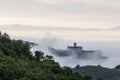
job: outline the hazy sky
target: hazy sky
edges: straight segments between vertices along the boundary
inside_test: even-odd
[[[90,28],[108,28],[118,26],[120,26],[120,0],[0,0],[0,24],[19,24],[30,25],[55,26],[71,27]]]
[[[56,44],[60,44],[63,45],[59,47],[65,47],[71,43],[70,41],[75,42],[79,41],[80,46],[82,43],[85,49],[96,50],[101,50],[106,57],[107,55],[110,59],[109,60],[105,62],[105,66],[112,67],[118,64],[120,53],[119,55],[120,49],[120,0],[0,0],[0,30],[2,30],[2,32],[5,32],[12,36],[12,38],[16,38],[21,39],[25,38],[25,40],[31,39],[30,40],[36,39],[34,40],[40,42],[41,41],[42,48],[46,48],[46,43],[50,43],[58,47],[59,45]],[[67,64],[71,61],[72,61],[70,65],[81,63],[79,60],[75,61],[74,62],[72,58],[68,59],[69,58],[59,60],[59,58],[56,60],[63,64]],[[89,62],[82,62],[82,65],[90,64],[94,64],[95,63]],[[65,46],[64,42],[69,42]],[[59,41],[59,40],[64,40],[60,42]],[[98,64],[100,63],[96,62],[94,62]],[[41,49],[39,50],[43,50],[45,49]]]

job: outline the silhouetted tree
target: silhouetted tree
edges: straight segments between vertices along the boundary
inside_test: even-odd
[[[35,51],[35,57],[36,61],[40,61],[44,59],[44,53],[40,51]]]
[[[114,68],[116,69],[120,69],[120,65],[118,65]]]
[[[46,55],[45,59],[46,58],[48,60],[54,60],[53,56],[49,55]]]

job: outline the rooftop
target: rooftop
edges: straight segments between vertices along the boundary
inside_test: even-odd
[[[66,48],[71,49],[82,49],[82,47],[81,46],[77,46],[77,42],[76,44],[75,42],[73,46],[69,46]]]

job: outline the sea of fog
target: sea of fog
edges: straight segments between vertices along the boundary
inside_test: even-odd
[[[46,54],[51,55],[54,57],[55,61],[60,63],[61,66],[69,66],[74,67],[78,64],[82,65],[80,66],[91,65],[102,65],[102,66],[111,68],[115,67],[115,66],[120,64],[120,32],[115,30],[100,30],[78,29],[73,29],[73,31],[71,27],[71,29],[67,28],[64,31],[64,28],[59,30],[60,29],[50,28],[46,29],[42,28],[21,28],[23,29],[16,27],[17,28],[11,27],[2,27],[1,30],[2,32],[6,32],[7,33],[14,39],[22,39],[26,41],[29,41],[34,42],[39,44],[39,45],[32,48],[31,50],[33,51],[38,50],[42,51]],[[59,57],[55,55],[52,54],[48,49],[49,46],[53,47],[57,49],[66,49],[68,45],[70,45],[72,46],[74,42],[78,43],[79,46],[83,46],[84,50],[100,50],[104,56],[110,57],[108,58],[110,59],[102,60],[95,60],[77,59],[77,58],[73,56],[69,57]]]

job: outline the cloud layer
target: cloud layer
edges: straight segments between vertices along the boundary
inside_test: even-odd
[[[51,36],[54,37],[60,37],[58,38],[66,40],[81,41],[96,41],[94,42],[99,41],[117,41],[117,43],[120,39],[120,27],[107,28],[103,29],[99,28],[100,29],[96,28],[84,28],[76,27],[78,28],[72,27],[64,27],[56,26],[58,27],[46,26],[37,26],[23,25],[19,25],[15,24],[17,25],[1,25],[0,28],[2,32],[5,32],[11,35],[12,36],[16,37],[19,36],[19,38],[28,37],[26,38],[30,37],[31,38],[35,36],[35,35],[40,38],[44,38],[47,34],[47,37]]]
[[[96,28],[100,27],[102,28],[106,28],[114,26],[118,26],[120,25],[119,20],[120,22],[120,15],[119,17],[120,11],[120,7],[119,5],[120,1],[116,0],[105,0],[107,1],[101,0],[0,0],[0,20],[1,24],[20,24],[35,25],[54,26],[58,26],[79,27],[93,28],[97,27]]]
[[[104,5],[108,6],[119,7],[120,9],[120,4],[119,6],[120,1],[118,0],[35,0],[35,1],[46,4],[55,5],[64,5],[69,4],[67,5],[81,4],[94,5],[103,5],[106,6]]]

